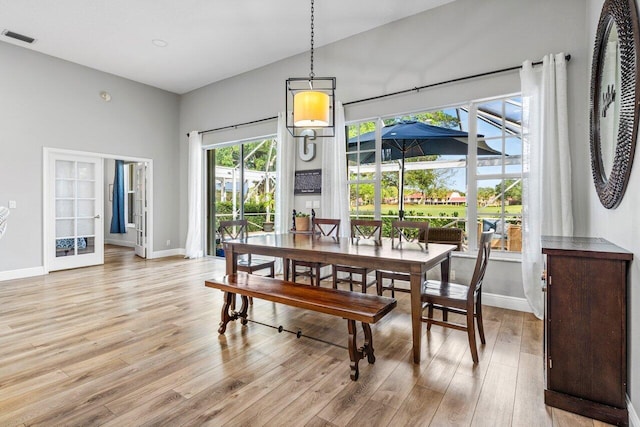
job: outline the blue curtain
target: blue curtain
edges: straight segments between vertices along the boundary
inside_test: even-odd
[[[112,219],[110,229],[110,233],[115,234],[122,234],[126,233],[126,228],[124,206],[124,195],[125,191],[124,186],[124,161],[120,160],[115,160],[115,173],[113,187]]]

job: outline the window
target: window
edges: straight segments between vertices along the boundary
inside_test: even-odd
[[[369,217],[382,218],[388,233],[390,221],[401,216],[408,220],[428,220],[432,227],[457,227],[465,230],[465,250],[476,248],[479,232],[486,229],[495,229],[492,245],[494,250],[517,252],[521,251],[522,167],[521,101],[519,96],[508,96],[435,110],[352,123],[347,126],[348,137],[347,156],[351,217],[356,218]]]

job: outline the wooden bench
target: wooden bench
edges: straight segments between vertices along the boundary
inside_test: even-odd
[[[335,289],[309,286],[278,279],[242,273],[237,273],[205,281],[205,286],[225,291],[220,324],[218,332],[223,335],[229,322],[240,318],[243,325],[247,324],[248,297],[256,298],[322,313],[341,317],[346,319],[349,333],[348,347],[351,364],[351,379],[355,381],[359,377],[358,362],[365,357],[371,365],[375,362],[373,343],[370,324],[375,323],[396,307],[396,299],[374,295],[358,293]],[[356,340],[357,334],[356,321],[361,322],[364,333],[364,346],[358,349]],[[242,300],[241,308],[239,312],[232,310],[235,294],[240,295]]]

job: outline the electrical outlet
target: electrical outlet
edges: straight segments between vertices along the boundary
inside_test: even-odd
[[[305,207],[307,208],[311,208],[313,207],[312,202],[313,201],[306,201],[305,203]]]
[[[456,277],[455,270],[451,270],[450,275],[450,280],[454,281]]]
[[[7,203],[9,204],[9,208],[11,209],[15,209],[17,206],[16,202],[15,200],[11,200]]]
[[[314,200],[313,203],[313,208],[320,208],[320,201],[318,200]]]
[[[172,241],[168,240],[166,242],[166,246],[170,246],[171,242]]]

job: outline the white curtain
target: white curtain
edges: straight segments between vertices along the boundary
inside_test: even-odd
[[[294,208],[294,200],[293,196],[294,188],[296,152],[297,147],[294,139],[289,132],[286,126],[286,113],[282,112],[278,114],[277,139],[276,164],[275,205],[274,228],[276,234],[286,234],[292,227],[292,212]],[[282,259],[278,258],[276,261],[276,272],[281,274],[283,270]]]
[[[189,135],[188,183],[188,229],[185,248],[185,258],[198,258],[203,256],[202,241],[202,140],[202,136],[196,131],[191,131]]]
[[[335,122],[335,138],[325,138],[318,143],[322,145],[322,184],[320,206],[320,211],[322,216],[328,218],[337,218],[341,220],[340,233],[340,237],[349,237],[350,233],[349,212],[349,197],[347,183],[346,143],[344,109],[341,103],[337,101],[336,105]]]
[[[286,117],[285,113],[279,113],[278,117],[277,138],[276,167],[276,175],[275,198],[276,202],[275,217],[275,234],[286,234],[292,227],[292,212],[294,208],[294,177],[297,146],[295,140],[289,132],[286,126]]]
[[[545,55],[542,66],[533,67],[531,61],[524,61],[521,73],[523,111],[523,233],[522,268],[524,292],[534,314],[540,319],[543,315],[543,296],[541,286],[541,276],[544,268],[541,250],[541,235],[571,236],[573,232],[573,222],[571,188],[571,166],[568,131],[566,61],[564,53],[553,55]]]

